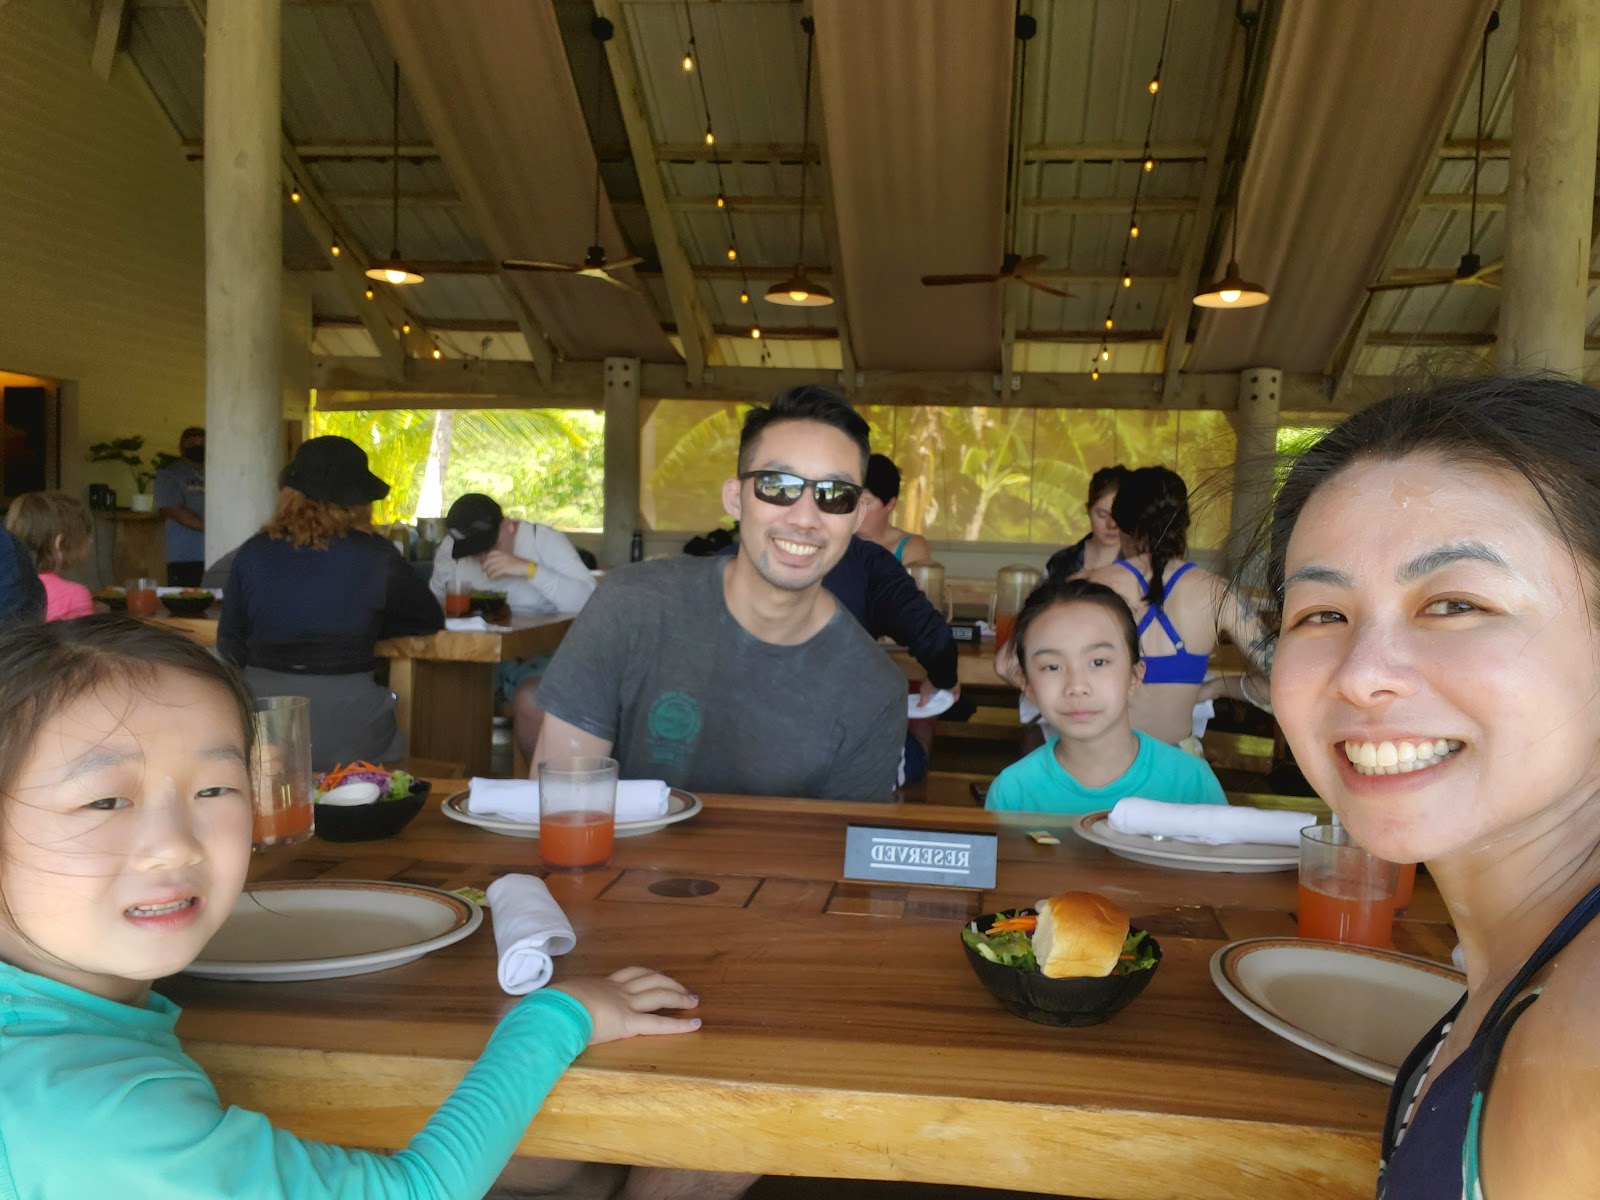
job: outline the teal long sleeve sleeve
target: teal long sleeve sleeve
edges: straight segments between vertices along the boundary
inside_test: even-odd
[[[552,1086],[586,1044],[593,1026],[586,1009],[565,993],[542,991],[523,998],[498,1024],[483,1052],[448,1099],[402,1151],[388,1155],[316,1143],[273,1128],[264,1115],[223,1105],[201,1067],[182,1052],[174,1032],[178,1009],[154,994],[145,1009],[118,1004],[0,964],[0,1192],[0,1200],[76,1200],[95,1195],[141,1200],[475,1200],[489,1189]]]

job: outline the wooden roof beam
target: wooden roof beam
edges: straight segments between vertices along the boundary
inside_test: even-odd
[[[126,25],[126,0],[98,0],[90,59],[92,69],[97,77],[104,81],[109,79],[116,53],[122,43]]]
[[[645,106],[635,54],[620,0],[596,0],[595,13],[613,24],[614,36],[603,44],[639,182],[642,197],[675,323],[687,333],[680,339],[689,381],[697,382],[720,352],[715,346],[710,320],[701,304],[691,268],[667,200]]]
[[[1038,144],[1024,147],[1022,159],[1026,162],[1135,161],[1142,161],[1146,156],[1143,144],[1127,142],[1106,142],[1102,143],[1060,143]],[[1194,142],[1155,143],[1151,148],[1151,155],[1159,162],[1199,162],[1208,160],[1209,147],[1206,143]]]
[[[364,159],[388,161],[396,155],[391,143],[357,142],[306,142],[293,145],[294,152],[304,162],[355,160]],[[431,144],[400,144],[399,158],[414,161],[439,159],[439,154]],[[197,161],[204,157],[203,141],[186,139],[181,144],[187,159]]]

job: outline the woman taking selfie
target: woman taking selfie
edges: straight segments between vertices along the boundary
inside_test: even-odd
[[[1387,1200],[1600,1196],[1600,1139],[1594,1136],[1600,1073],[1600,774],[1600,393],[1567,380],[1488,378],[1386,400],[1347,420],[1300,457],[1277,499],[1271,526],[1269,581],[1282,606],[1272,691],[1277,716],[1307,778],[1363,846],[1388,860],[1427,862],[1459,934],[1468,978],[1466,997],[1418,1046],[1400,1072],[1391,1100],[1379,1194]]]

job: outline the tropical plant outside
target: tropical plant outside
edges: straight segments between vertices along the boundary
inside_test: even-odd
[[[598,531],[603,524],[604,426],[602,415],[586,410],[404,410],[328,411],[312,409],[311,434],[338,434],[352,439],[367,452],[371,470],[392,485],[390,495],[374,507],[378,523],[411,522],[419,516],[442,515],[443,508],[463,492],[480,492],[496,499],[509,514],[573,531]],[[434,490],[425,486],[432,466]]]

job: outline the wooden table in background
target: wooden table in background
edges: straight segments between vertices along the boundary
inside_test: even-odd
[[[1014,693],[1018,690],[995,671],[993,663],[995,648],[993,639],[977,642],[958,643],[958,682],[963,688],[974,687],[1010,689]],[[1244,659],[1237,647],[1230,643],[1219,643],[1211,655],[1211,669],[1236,672],[1243,669]],[[891,658],[901,668],[908,680],[915,682],[926,678],[926,672],[906,647],[885,646]]]
[[[376,654],[389,660],[389,683],[397,698],[396,718],[412,756],[464,764],[469,775],[487,775],[490,769],[495,664],[552,651],[559,645],[576,614],[531,615],[518,613],[505,625],[493,625],[486,631],[442,631],[429,635],[388,639],[377,643]],[[155,617],[153,622],[175,628],[208,645],[216,645],[216,610],[206,617]]]
[[[594,975],[639,961],[669,972],[700,994],[704,1028],[691,1035],[626,1040],[589,1049],[557,1085],[519,1147],[529,1155],[767,1173],[931,1181],[1132,1200],[1182,1196],[1199,1200],[1362,1200],[1372,1194],[1387,1090],[1269,1033],[1232,1008],[1209,980],[1208,960],[1229,939],[1294,933],[1295,874],[1210,874],[1161,869],[1118,859],[1068,833],[1070,818],[950,809],[707,796],[701,815],[648,836],[618,840],[611,868],[550,881],[578,933],[578,948],[558,963],[558,976]],[[258,1109],[296,1133],[349,1144],[400,1147],[449,1092],[512,1000],[498,990],[489,924],[466,940],[398,969],[345,979],[280,985],[169,979],[159,988],[185,1008],[178,1031],[228,1101]],[[1165,960],[1145,993],[1109,1024],[1076,1030],[1041,1027],[1007,1015],[972,976],[957,939],[965,918],[1069,888],[1103,891],[1159,936]],[[259,856],[252,874],[261,879],[371,878],[481,888],[503,872],[536,870],[537,843],[500,837],[444,819],[436,804],[460,784],[437,783],[430,806],[395,840],[355,845],[308,844]],[[836,882],[847,823],[999,831],[999,886],[991,892]],[[1425,874],[1396,937],[1402,949],[1443,959],[1452,941],[1438,894]],[[1041,847],[1023,837],[1023,828],[1056,828],[1063,844]]]

